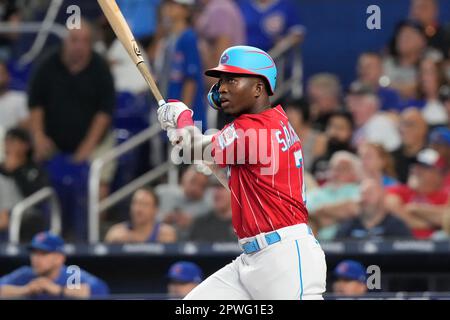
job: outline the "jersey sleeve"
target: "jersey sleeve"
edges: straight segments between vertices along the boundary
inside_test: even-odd
[[[26,267],[22,267],[0,278],[0,288],[5,285],[22,286],[27,284],[29,279],[30,279],[30,274],[31,272]]]

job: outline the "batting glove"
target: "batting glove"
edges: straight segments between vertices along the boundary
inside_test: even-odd
[[[183,102],[175,100],[170,100],[165,104],[163,106],[159,107],[157,111],[158,119],[163,130],[167,130],[170,128],[178,128],[178,121],[182,113],[184,118],[186,115],[185,111],[189,111],[187,112],[189,119],[192,119],[193,111],[184,104]]]

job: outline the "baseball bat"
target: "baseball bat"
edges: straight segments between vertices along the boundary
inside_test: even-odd
[[[115,0],[97,0],[108,21],[117,37],[124,47],[147,83],[152,93],[158,102],[159,106],[165,105],[165,101],[160,92],[153,78],[153,77],[144,61],[139,47],[122,13]]]

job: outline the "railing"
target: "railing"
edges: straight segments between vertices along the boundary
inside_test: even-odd
[[[9,242],[12,244],[18,244],[20,237],[20,228],[23,216],[27,210],[40,203],[48,199],[50,200],[50,207],[51,211],[50,222],[50,229],[53,233],[58,234],[61,232],[61,212],[58,200],[56,195],[53,189],[49,187],[45,187],[31,195],[14,206],[11,213],[9,228]]]
[[[273,98],[273,102],[289,94],[294,98],[300,98],[303,93],[302,83],[303,73],[303,64],[301,54],[301,47],[299,41],[288,39],[269,52],[277,66],[277,86]],[[285,72],[289,69],[289,73]]]
[[[165,174],[169,172],[169,181],[173,181],[177,174],[177,170],[172,170],[174,167],[170,160],[151,170],[129,183],[102,200],[99,199],[100,195],[99,190],[102,168],[115,159],[144,143],[147,142],[161,132],[160,124],[155,124],[132,137],[132,138],[112,149],[102,156],[94,160],[90,168],[89,179],[89,244],[98,243],[100,239],[100,213],[116,204],[127,197],[135,191],[145,185],[150,183]]]

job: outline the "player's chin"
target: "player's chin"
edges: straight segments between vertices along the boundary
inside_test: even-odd
[[[226,114],[230,115],[234,115],[238,114],[238,110],[235,109],[237,108],[234,108],[232,104],[228,103],[222,106],[222,111]]]

